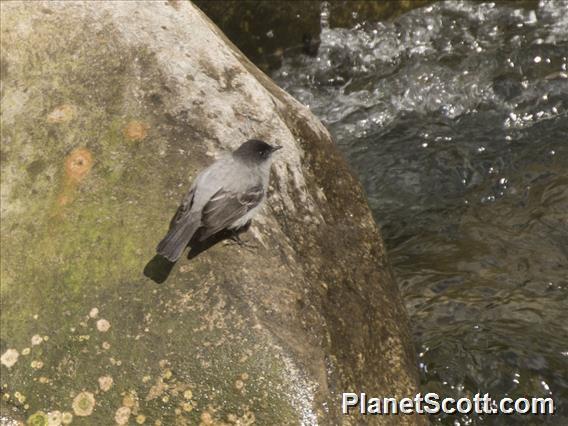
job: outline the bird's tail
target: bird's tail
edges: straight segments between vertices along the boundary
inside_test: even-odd
[[[185,248],[189,243],[194,234],[197,230],[199,226],[199,221],[193,220],[187,220],[176,223],[172,226],[166,235],[158,245],[157,248],[157,253],[172,262],[176,262],[179,258]]]

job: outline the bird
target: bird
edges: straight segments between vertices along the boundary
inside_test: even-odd
[[[219,159],[199,173],[183,198],[181,203],[172,219],[167,233],[157,246],[157,253],[171,262],[176,262],[192,239],[202,242],[212,236],[224,230],[234,231],[238,241],[238,230],[247,229],[265,199],[269,181],[273,153],[282,148],[281,146],[274,146],[258,139],[250,139],[243,143],[235,150]]]

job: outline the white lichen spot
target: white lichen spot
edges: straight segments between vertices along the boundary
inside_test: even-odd
[[[102,347],[105,351],[106,350],[110,349],[111,346],[110,343],[109,343],[105,341],[105,342],[102,343]]]
[[[72,423],[73,419],[73,415],[69,412],[63,412],[62,415],[62,424],[67,425]]]
[[[244,382],[241,380],[236,380],[235,383],[235,388],[238,390],[242,390],[242,389],[244,386]]]
[[[181,273],[185,273],[190,272],[192,268],[188,265],[182,265],[179,270]]]
[[[42,361],[38,360],[33,360],[30,365],[32,368],[37,369],[41,369],[43,366],[44,365]]]
[[[64,104],[57,107],[51,112],[47,115],[47,123],[64,123],[72,120],[76,113],[76,109],[74,105],[68,104]]]
[[[191,399],[193,395],[191,390],[186,390],[183,395],[185,399],[189,400]]]
[[[2,365],[7,366],[5,367],[10,368],[17,362],[19,355],[18,351],[15,349],[8,349],[4,354],[0,357],[0,361]]]
[[[244,426],[249,426],[254,424],[256,420],[255,417],[254,413],[250,411],[245,411],[245,412],[238,421],[237,423]]]
[[[38,424],[39,425],[43,425],[47,424],[48,420],[47,415],[42,411],[37,411],[28,418],[27,423],[29,425],[34,425]]]
[[[249,376],[248,373],[242,373],[241,378],[244,381],[248,380]]]
[[[168,389],[168,385],[164,383],[162,378],[161,377],[156,380],[156,384],[151,387],[145,399],[148,401],[152,400],[159,397]]]
[[[80,416],[88,416],[92,414],[95,404],[95,399],[93,394],[89,392],[83,391],[76,396],[73,401],[72,407],[75,415]]]
[[[201,414],[201,422],[205,425],[209,425],[213,424],[213,418],[211,414],[207,411],[206,411]]]
[[[96,324],[98,332],[107,332],[110,328],[110,322],[105,319],[99,319]]]
[[[96,318],[98,316],[99,312],[98,308],[95,307],[90,310],[89,315],[90,318]]]
[[[136,404],[137,406],[138,398],[134,391],[129,391],[123,398],[122,405],[131,408],[133,408]]]
[[[115,422],[119,425],[125,425],[128,423],[130,415],[131,415],[131,410],[129,407],[123,406],[118,409],[115,414]]]
[[[56,410],[54,411],[47,412],[48,426],[60,426],[62,423],[62,414],[60,411]]]
[[[103,376],[98,378],[98,381],[100,389],[104,392],[108,391],[112,386],[113,384],[113,378],[110,376]]]
[[[34,346],[38,345],[42,343],[43,339],[42,337],[38,335],[34,335],[33,337],[32,335],[31,342],[32,346]]]

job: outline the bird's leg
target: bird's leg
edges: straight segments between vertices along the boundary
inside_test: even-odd
[[[248,241],[244,241],[239,235],[243,233],[249,229],[251,224],[251,219],[245,225],[238,229],[232,230],[229,238],[232,243],[236,243],[241,247],[249,249],[257,249],[258,246]]]
[[[241,238],[239,233],[235,232],[231,238],[231,240],[238,244],[240,246],[244,248],[250,249],[254,249],[258,248],[258,246],[248,241],[245,241]]]

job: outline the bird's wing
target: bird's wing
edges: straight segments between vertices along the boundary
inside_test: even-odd
[[[199,217],[194,215],[191,210],[195,193],[193,186],[188,192],[184,198],[176,213],[170,222],[170,226],[167,234],[160,242],[157,247],[157,252],[164,257],[173,262],[177,261],[185,248],[199,227]]]
[[[201,220],[204,231],[200,238],[204,239],[228,227],[251,210],[260,204],[264,196],[264,187],[260,184],[249,188],[246,192],[238,193],[228,191],[222,188],[214,194],[204,207],[202,211],[202,216]]]
[[[170,229],[184,220],[187,220],[189,217],[195,193],[195,186],[192,186],[186,194],[176,212],[172,218],[170,222]]]

